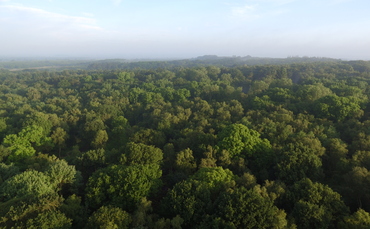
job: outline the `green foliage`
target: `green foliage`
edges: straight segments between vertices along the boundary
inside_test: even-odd
[[[247,157],[252,155],[257,152],[262,152],[267,151],[271,149],[271,145],[267,139],[261,139],[260,135],[257,131],[249,129],[249,128],[241,124],[232,124],[221,131],[218,135],[219,142],[218,146],[221,150],[225,149],[229,152],[231,157],[236,157],[240,156],[243,157]]]
[[[297,225],[301,228],[322,228],[335,227],[342,217],[348,213],[348,209],[342,200],[340,195],[327,186],[320,183],[313,183],[310,179],[306,178],[294,184],[286,194],[286,199],[291,205],[288,210],[294,218]]]
[[[109,204],[122,207],[125,210],[132,211],[135,207],[138,201],[152,193],[155,193],[159,187],[160,183],[161,171],[158,165],[152,164],[154,165],[132,165],[128,166],[118,165],[114,165],[97,171],[89,178],[86,189],[86,196],[88,205],[95,209],[103,205]]]
[[[50,193],[42,196],[38,196],[31,194],[20,197],[14,198],[0,204],[0,227],[9,228],[13,227],[17,228],[18,227],[25,228],[25,225],[28,220],[33,219],[38,216],[39,213],[55,211],[60,205],[63,199],[55,193]],[[62,219],[60,224],[69,224],[70,220],[69,219],[65,219],[63,215],[61,215]],[[39,222],[47,224],[52,222],[45,221],[47,222]],[[46,215],[42,217],[47,217],[47,214]]]
[[[322,175],[322,168],[321,170],[322,163],[320,158],[313,149],[306,146],[301,143],[294,144],[290,143],[283,148],[279,158],[276,166],[278,178],[288,183],[293,183],[307,177],[313,179],[319,179]]]
[[[205,182],[210,189],[218,189],[221,185],[225,183],[232,182],[235,178],[235,177],[231,171],[227,169],[223,169],[222,167],[217,167],[213,168],[203,168],[197,171],[194,175],[190,177],[190,181],[191,180],[202,182]]]
[[[252,189],[248,190],[242,187],[235,190],[229,191],[222,194],[217,201],[216,205],[215,214],[225,222],[229,222],[234,228],[284,228],[287,226],[286,213],[276,207],[270,199],[262,197],[259,193]]]
[[[61,212],[65,214],[68,218],[72,219],[73,226],[76,228],[82,228],[84,224],[85,226],[87,215],[86,209],[83,205],[82,207],[82,202],[81,197],[79,197],[74,194],[67,198],[59,208]]]
[[[176,155],[175,164],[174,166],[177,171],[180,171],[185,173],[186,174],[192,174],[195,170],[197,166],[196,167],[196,162],[193,156],[193,152],[189,148],[187,149],[186,149],[177,153]]]
[[[0,184],[1,186],[2,182],[15,175],[19,173],[20,171],[18,167],[13,164],[13,163],[8,165],[3,163],[0,163]]]
[[[10,149],[9,149],[3,145],[0,145],[0,162],[4,162],[3,161],[5,162],[9,155],[12,153]]]
[[[328,139],[325,144],[326,151],[322,158],[323,160],[323,165],[324,171],[326,176],[334,177],[346,170],[345,169],[345,167],[348,151],[347,146],[344,142],[337,138],[331,138],[333,139]]]
[[[347,198],[349,199],[351,204],[357,208],[363,208],[366,210],[369,208],[370,204],[370,171],[367,169],[363,167],[355,166],[348,173],[344,175],[344,180],[346,184],[348,194]]]
[[[71,224],[71,219],[67,218],[64,214],[58,211],[54,211],[48,212],[49,211],[38,214],[36,218],[30,219],[26,222],[26,228],[35,229],[46,229],[50,228],[61,229],[66,229],[71,228],[72,222]]]
[[[94,150],[90,150],[86,152],[82,153],[82,155],[77,158],[77,168],[79,168],[82,172],[83,170],[83,175],[89,176],[94,172],[99,169],[105,167],[107,163],[106,154],[105,150],[103,149],[96,149]]]
[[[94,148],[102,148],[104,145],[108,140],[108,135],[106,131],[104,130],[98,130],[92,142],[93,143],[91,143]]]
[[[370,151],[358,151],[356,152],[355,152],[352,158],[354,165],[362,167],[364,167],[369,170],[370,168]]]
[[[107,68],[112,70],[83,70],[48,71],[32,70],[16,71],[0,70],[0,216],[0,228],[62,227],[199,228],[286,228],[366,228],[370,202],[370,147],[369,70],[370,62],[329,60],[324,58],[301,58],[273,59],[246,57],[221,58],[216,56],[205,56],[190,60],[159,62],[129,62],[121,60],[92,62],[90,68]],[[260,65],[266,63],[285,65]],[[125,70],[113,70],[117,68],[130,68]]]
[[[102,206],[90,216],[87,223],[86,228],[101,229],[103,228],[108,229],[121,229],[130,228],[129,226],[132,220],[130,215],[125,211],[117,207],[109,206]]]
[[[318,117],[331,119],[332,120],[342,121],[348,118],[357,117],[361,117],[363,112],[361,109],[360,102],[358,99],[351,97],[341,97],[334,95],[329,95],[316,100],[314,110]]]
[[[121,158],[121,162],[122,164],[135,165],[143,165],[158,164],[162,161],[163,157],[163,153],[160,149],[153,146],[149,146],[141,143],[135,143],[129,142],[125,148],[125,153]]]
[[[53,142],[57,147],[58,145],[58,151],[59,155],[60,155],[62,147],[66,146],[65,145],[65,142],[68,137],[68,136],[67,132],[63,129],[59,127],[57,127],[53,132],[51,136],[50,136]]]
[[[193,222],[199,223],[203,220],[202,217],[206,214],[210,214],[213,210],[213,204],[218,195],[229,186],[233,186],[235,184],[234,180],[234,176],[231,171],[223,169],[222,167],[217,167],[213,168],[203,168],[186,180],[178,183],[167,193],[162,206],[164,213],[170,217],[174,217],[178,214],[184,220],[184,224],[189,225]],[[172,208],[171,213],[166,210],[170,208]]]
[[[52,186],[57,188],[57,190],[60,190],[63,186],[67,184],[71,185],[76,182],[77,172],[75,168],[75,166],[69,165],[68,164],[65,160],[56,160],[51,162],[45,170],[45,175],[46,175],[50,178],[50,182]]]
[[[9,200],[13,198],[26,196],[27,195],[31,195],[40,196],[45,194],[54,193],[54,187],[51,182],[49,177],[43,173],[33,170],[29,170],[11,177],[5,181],[0,185],[0,196],[3,201]]]
[[[142,143],[148,145],[153,145],[160,148],[166,143],[166,138],[163,132],[162,131],[158,131],[151,129],[142,129],[135,132],[135,133],[130,136],[129,140],[132,142],[138,143]]]
[[[343,222],[340,222],[339,227],[337,228],[346,229],[363,229],[370,228],[370,214],[362,209],[360,209],[358,210],[350,216],[345,216]]]
[[[310,85],[304,85],[301,87],[299,89],[297,93],[298,96],[304,101],[306,101],[311,102],[326,96],[331,95],[334,93],[330,90],[331,89],[326,87],[321,83],[316,83],[318,84]]]
[[[33,156],[36,152],[33,146],[39,146],[47,144],[51,144],[51,139],[45,136],[44,129],[39,126],[31,125],[33,126],[28,126],[23,129],[16,135],[14,134],[8,135],[5,137],[3,142],[5,146],[7,146],[11,153],[8,158],[9,161],[14,162]]]

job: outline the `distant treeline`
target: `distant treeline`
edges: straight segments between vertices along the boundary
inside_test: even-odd
[[[85,69],[91,61],[83,60],[20,60],[22,61],[13,60],[11,61],[0,61],[0,68],[19,70],[26,69],[52,69],[56,68],[75,69]]]
[[[88,65],[87,69],[92,70],[98,70],[131,69],[155,69],[159,68],[168,69],[172,69],[178,67],[190,67],[213,66],[211,65],[222,67],[233,67],[243,65],[276,65],[298,63],[330,62],[339,62],[339,59],[326,58],[314,57],[299,57],[277,58],[261,58],[248,56],[242,57],[220,57],[212,55],[208,55],[190,59],[177,60],[169,61],[149,61],[127,62],[117,61],[119,60],[106,61],[106,60],[94,62]]]
[[[210,66],[212,65],[220,67],[233,67],[243,65],[277,65],[297,63],[331,62],[339,62],[342,60],[329,58],[313,57],[299,57],[277,58],[261,58],[248,56],[242,57],[237,56],[229,57],[220,57],[213,55],[206,55],[195,58],[179,60],[131,60],[121,59],[91,60],[12,60],[0,61],[0,69],[2,68],[14,70],[35,69],[53,70],[57,68],[62,70],[65,69],[75,69],[98,70],[105,70],[126,69],[130,70],[137,69],[156,69],[160,68],[165,69],[173,69],[179,67],[193,67]]]

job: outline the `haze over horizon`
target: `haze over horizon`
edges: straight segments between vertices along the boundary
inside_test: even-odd
[[[200,0],[155,1],[143,0],[132,1],[122,0],[81,0],[77,1],[63,0],[0,0],[0,56],[47,57],[121,58],[131,59],[138,58],[191,58],[208,54],[222,56],[238,56],[277,57],[284,58],[288,56],[311,56],[347,59],[357,59],[370,60],[370,31],[367,27],[370,23],[370,1],[360,0],[313,0],[309,1],[297,0]]]

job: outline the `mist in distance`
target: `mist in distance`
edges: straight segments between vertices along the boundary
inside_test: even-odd
[[[370,31],[367,27],[370,23],[370,15],[367,11],[370,7],[370,2],[363,0],[325,0],[321,1],[285,0],[240,0],[228,1],[220,0],[186,1],[180,0],[175,2],[142,0],[138,1],[101,0],[91,1],[84,0],[78,1],[36,0],[31,2],[24,0],[0,0],[0,57],[73,58],[99,59],[112,58],[134,59],[139,58],[162,59],[182,59],[211,54],[222,56],[246,56],[284,58],[291,56],[310,56],[346,59],[370,60]]]

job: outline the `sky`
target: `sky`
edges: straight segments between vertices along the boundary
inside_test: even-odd
[[[66,57],[102,59],[111,58],[190,58],[205,55],[232,56],[274,57],[283,58],[293,56],[326,57],[345,59],[356,59],[370,60],[370,0],[166,0],[16,0],[0,0],[0,56],[29,57]]]

